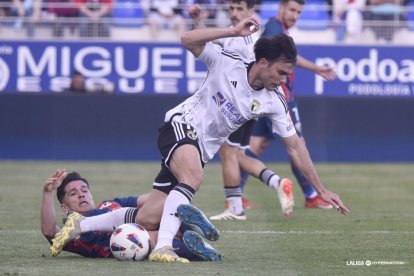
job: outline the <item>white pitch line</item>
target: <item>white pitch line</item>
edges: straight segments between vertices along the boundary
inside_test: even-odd
[[[334,235],[347,233],[370,234],[414,234],[414,231],[394,231],[382,230],[352,231],[328,231],[324,230],[308,231],[297,231],[293,230],[289,231],[274,231],[270,230],[256,231],[234,230],[222,230],[221,233],[238,234],[259,234],[266,235],[309,235],[307,234],[316,235]],[[28,234],[41,234],[41,230],[7,230],[1,229],[0,233],[7,233]]]
[[[359,231],[306,231],[293,231],[295,230],[289,231],[255,231],[233,230],[224,230],[220,232],[222,233],[239,234],[262,234],[267,235],[265,234],[276,235],[306,235],[310,234],[317,235],[333,235],[347,233],[372,234],[414,234],[414,231],[391,231],[381,230]]]

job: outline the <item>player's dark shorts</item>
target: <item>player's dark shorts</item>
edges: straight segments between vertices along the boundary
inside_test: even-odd
[[[271,120],[267,117],[262,117],[258,119],[252,132],[252,136],[254,136],[265,137],[272,140],[276,139],[277,135],[277,134],[273,133],[272,128],[272,124]],[[289,113],[296,130],[296,131],[299,137],[303,136],[301,120],[300,119],[298,108],[296,101],[289,101],[288,104]]]
[[[174,151],[181,146],[186,144],[190,144],[195,146],[198,150],[200,154],[200,161],[203,167],[205,165],[201,160],[201,152],[198,143],[198,137],[196,132],[194,128],[189,125],[176,122],[167,122],[159,129],[158,140],[157,142],[159,150],[162,156],[161,169],[159,173],[155,179],[153,184],[153,188],[163,192],[167,194],[178,184],[178,180],[176,178],[169,169],[169,165],[171,157]]]
[[[256,120],[253,119],[246,122],[229,136],[227,142],[229,145],[242,148],[243,149],[248,147],[249,146],[251,134],[253,130]]]

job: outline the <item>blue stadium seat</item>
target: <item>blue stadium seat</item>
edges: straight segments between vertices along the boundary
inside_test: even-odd
[[[264,24],[267,22],[270,17],[273,17],[277,15],[279,6],[279,3],[275,1],[263,1],[259,12],[260,20],[261,18],[261,23]]]
[[[328,11],[328,7],[325,0],[311,0],[307,1],[305,5],[301,15],[296,25],[298,29],[303,30],[307,30],[311,31],[315,30],[324,30],[328,29],[331,21]]]
[[[117,0],[113,7],[112,15],[113,25],[117,27],[142,27],[144,24],[144,12],[138,0]]]
[[[414,31],[414,0],[411,0],[407,5],[407,26],[410,31]]]

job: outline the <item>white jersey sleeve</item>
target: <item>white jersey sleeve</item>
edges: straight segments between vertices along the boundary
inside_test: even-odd
[[[271,118],[272,122],[272,128],[273,132],[278,134],[279,136],[284,137],[289,137],[295,134],[296,132],[294,126],[290,117],[288,113],[284,116],[280,116]]]
[[[275,90],[275,94],[277,97],[273,106],[272,104],[273,111],[271,116],[269,116],[272,122],[272,131],[282,137],[288,137],[293,135],[297,132],[294,126],[289,113],[287,104],[283,93],[278,90]]]
[[[226,50],[234,52],[238,54],[245,59],[249,61],[251,61],[255,60],[254,49],[254,45],[259,38],[259,36],[258,32],[257,32],[245,37],[229,37],[218,40],[219,44]]]
[[[204,62],[209,70],[211,70],[221,62],[222,57],[220,54],[222,50],[220,46],[215,44],[211,42],[207,42],[201,54],[198,57],[198,59]]]

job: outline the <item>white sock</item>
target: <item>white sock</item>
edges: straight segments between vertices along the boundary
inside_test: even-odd
[[[172,246],[173,239],[177,233],[181,224],[181,220],[176,216],[177,211],[177,207],[181,204],[189,204],[190,202],[186,196],[176,190],[172,190],[167,197],[164,205],[163,212],[160,224],[157,243],[154,249],[155,250],[159,249],[165,246]]]
[[[235,214],[239,215],[240,214],[244,211],[242,203],[242,197],[240,196],[235,196],[227,198],[227,200],[229,203],[229,207],[231,211]]]
[[[268,186],[276,190],[279,188],[280,182],[281,177],[275,174],[269,179],[268,185],[270,185]]]
[[[263,183],[264,183],[269,186],[269,187],[274,189],[277,190],[279,186],[280,176],[271,170],[267,168],[265,169],[263,169],[259,177]]]
[[[96,216],[89,217],[85,217],[85,219],[80,222],[80,227],[82,232],[97,231],[108,231],[106,232],[112,231],[119,226],[127,222],[134,222],[132,221],[126,221],[126,217],[129,217],[137,208],[133,208],[123,207],[125,208],[120,208],[104,214]]]
[[[305,198],[307,198],[308,199],[313,199],[314,198],[319,194],[315,191],[313,191],[312,194]]]
[[[242,194],[241,187],[239,186],[235,186],[229,187],[231,186],[224,186],[224,191],[226,195],[226,199],[229,204],[229,207],[233,214],[241,214],[244,210],[242,204]]]

